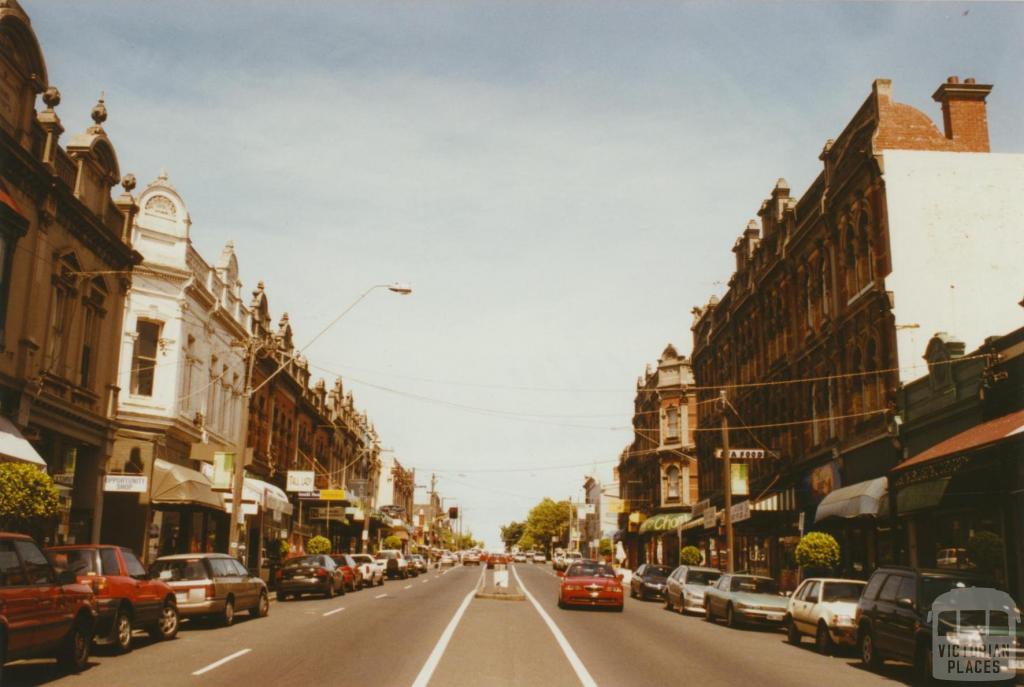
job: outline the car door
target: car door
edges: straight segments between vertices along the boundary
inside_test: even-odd
[[[631,579],[631,588],[634,594],[640,595],[639,594],[642,588],[643,580],[643,576],[647,568],[646,564],[641,564],[635,571]]]
[[[262,579],[251,574],[249,570],[239,561],[232,559],[230,561],[235,571],[238,575],[240,579],[239,585],[241,590],[239,593],[243,601],[243,607],[247,609],[252,608],[257,608],[259,603],[260,594],[263,588]]]
[[[816,631],[816,624],[813,613],[817,601],[821,586],[820,582],[815,580],[811,580],[806,583],[801,595],[795,603],[796,611],[794,618],[797,622],[800,630],[805,633],[812,634]]]
[[[37,611],[35,628],[33,632],[34,644],[52,646],[60,642],[69,630],[73,617],[65,607],[62,591],[56,583],[56,573],[46,557],[33,541],[14,540],[14,546],[21,560],[30,586],[35,593]]]
[[[806,580],[794,591],[789,604],[790,611],[790,615],[794,623],[799,630],[802,626],[801,624],[802,618],[802,606],[801,602],[807,591],[811,582]]]
[[[40,621],[39,593],[35,586],[31,585],[12,541],[0,541],[0,614],[6,618],[7,626],[8,658],[26,655],[35,644],[35,633]]]
[[[724,614],[726,604],[725,601],[725,596],[731,582],[731,575],[722,575],[706,597],[706,602],[713,613],[717,615]]]
[[[123,547],[119,549],[124,574],[133,582],[136,598],[136,625],[153,622],[159,619],[165,591],[163,586],[149,578],[145,568],[130,549]]]
[[[897,574],[889,574],[879,591],[875,607],[875,619],[874,623],[876,646],[881,653],[887,655],[896,655],[898,641],[896,635],[896,607],[897,594],[905,576]]]
[[[892,645],[899,656],[909,660],[913,660],[916,648],[915,641],[915,628],[919,618],[917,608],[917,590],[916,577],[907,575],[902,577],[899,588],[896,593],[896,602],[892,613],[891,630]],[[908,600],[912,603],[910,607],[904,606],[899,602]]]

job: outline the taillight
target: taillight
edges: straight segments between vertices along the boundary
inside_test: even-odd
[[[326,577],[328,573],[326,569],[322,568],[318,568],[316,572],[317,577]]]
[[[215,585],[211,583],[204,586],[205,596],[207,600],[215,598]]]

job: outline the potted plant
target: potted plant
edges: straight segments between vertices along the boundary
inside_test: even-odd
[[[306,545],[306,551],[310,554],[327,554],[331,552],[332,546],[330,540],[323,536],[318,535],[311,538]]]
[[[682,548],[680,552],[680,565],[696,566],[701,564],[703,557],[700,551],[696,546],[690,545]]]
[[[830,575],[840,562],[840,548],[838,543],[832,535],[824,532],[810,532],[802,537],[795,550],[795,559],[802,571],[802,577],[808,577]]]

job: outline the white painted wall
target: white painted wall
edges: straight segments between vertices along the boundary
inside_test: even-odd
[[[1004,334],[1024,324],[1024,310],[1017,304],[1024,296],[1024,154],[960,153],[916,151],[884,151],[883,158],[893,272],[886,278],[886,290],[894,292],[896,325],[919,324],[919,328],[898,328],[897,335],[901,381],[911,380],[927,373],[922,357],[929,338],[941,330],[965,342],[968,353],[978,347],[987,336]]]

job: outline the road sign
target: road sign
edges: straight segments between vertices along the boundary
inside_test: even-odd
[[[292,492],[309,492],[315,490],[315,475],[314,471],[308,471],[288,470],[287,477],[286,490]]]
[[[751,515],[750,504],[749,500],[745,500],[737,504],[732,505],[731,511],[731,519],[732,523],[735,523],[750,519]]]
[[[761,459],[772,456],[763,449],[737,448],[730,448],[729,453],[730,460]],[[715,449],[715,458],[722,459],[722,449]]]

